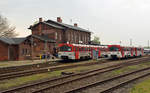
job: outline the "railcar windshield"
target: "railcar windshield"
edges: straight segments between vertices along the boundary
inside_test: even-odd
[[[119,48],[114,46],[110,47],[109,46],[109,51],[119,51]]]
[[[72,47],[65,45],[60,47],[60,51],[72,51]]]

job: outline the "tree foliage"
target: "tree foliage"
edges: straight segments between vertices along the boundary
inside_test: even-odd
[[[96,36],[93,37],[95,38],[91,41],[95,44],[100,44],[100,38]]]
[[[0,37],[11,37],[9,38],[14,37],[16,37],[18,35],[15,31],[15,27],[9,25],[7,18],[4,18],[1,14],[0,17]]]

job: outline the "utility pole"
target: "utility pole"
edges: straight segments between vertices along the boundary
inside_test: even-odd
[[[72,24],[72,19],[70,19],[70,23]]]
[[[120,42],[120,46],[122,42],[120,40],[119,44]]]
[[[149,47],[149,39],[148,41],[148,49]]]
[[[132,46],[132,39],[130,39],[130,46]]]

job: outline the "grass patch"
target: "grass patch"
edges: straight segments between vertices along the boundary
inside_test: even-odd
[[[126,72],[137,69],[137,68],[142,67],[138,65],[134,65],[132,66],[125,67],[114,71],[112,71],[113,76],[114,75],[116,75],[121,74],[125,72]]]
[[[63,70],[50,72],[38,74],[33,75],[29,76],[26,76],[18,78],[8,80],[0,81],[0,90],[7,89],[11,87],[14,87],[22,85],[27,83],[36,81],[48,78],[56,77],[61,75],[61,72],[80,72],[92,69],[96,68],[95,69],[100,67],[102,65],[95,65],[93,66],[86,66],[78,67],[70,69]]]
[[[136,85],[131,89],[130,93],[150,93],[150,79],[148,79]]]
[[[0,89],[5,89],[9,88],[13,86],[16,86],[24,84],[29,82],[34,81],[41,79],[47,78],[48,77],[52,77],[60,75],[60,72],[58,71],[53,71],[55,72],[51,72],[39,74],[28,76],[17,78],[15,79],[7,80],[0,82]]]

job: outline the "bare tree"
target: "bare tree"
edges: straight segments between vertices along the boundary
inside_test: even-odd
[[[9,38],[14,37],[16,37],[18,35],[15,31],[15,27],[10,26],[6,17],[5,19],[1,14],[0,16],[0,37],[11,37]]]

